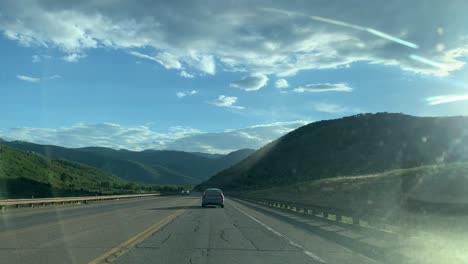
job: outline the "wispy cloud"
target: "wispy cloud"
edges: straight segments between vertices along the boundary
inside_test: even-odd
[[[322,103],[317,103],[313,106],[316,111],[321,112],[327,113],[331,113],[335,114],[336,113],[340,113],[349,112],[349,108],[336,104],[331,103],[327,103],[321,102]]]
[[[187,71],[181,71],[179,75],[184,78],[194,78],[194,75],[186,72]]]
[[[52,57],[48,55],[42,55],[36,54],[32,56],[32,62],[34,63],[38,63],[42,62],[46,60],[50,60]]]
[[[23,81],[25,81],[35,83],[40,82],[41,79],[39,78],[23,75],[17,74],[19,75],[16,75],[17,78]]]
[[[194,95],[198,93],[198,91],[196,90],[192,90],[190,91],[180,91],[176,93],[176,96],[180,98],[182,98],[188,96]]]
[[[20,80],[35,83],[37,83],[41,81],[53,80],[62,78],[63,77],[57,74],[45,77],[33,77],[19,74],[15,76]]]
[[[289,132],[310,122],[305,120],[295,120],[297,121],[279,122],[253,125],[246,127],[208,133],[194,128],[178,126],[171,127],[167,133],[159,133],[146,126],[128,126],[112,123],[102,123],[94,124],[80,123],[69,127],[51,128],[22,127],[6,129],[0,129],[0,137],[7,140],[19,140],[43,144],[49,144],[70,147],[78,147],[99,146],[117,149],[141,150],[148,149],[167,149],[184,151],[216,153],[226,153],[243,148],[259,148],[271,141]]]
[[[278,79],[275,83],[275,87],[279,89],[281,89],[288,88],[289,86],[289,84],[287,80],[285,79]]]
[[[318,84],[310,84],[292,89],[292,92],[300,93],[309,92],[349,92],[353,91],[353,88],[352,88],[345,83],[320,83]]]
[[[209,103],[220,107],[224,107],[238,109],[244,109],[244,107],[235,105],[238,99],[237,97],[231,96],[219,95],[218,98],[207,102]]]
[[[180,4],[176,1],[165,4],[167,8],[160,9],[157,2],[148,2],[143,6],[124,0],[116,2],[106,2],[94,7],[95,12],[89,12],[88,4],[77,6],[67,1],[58,8],[52,1],[20,3],[16,1],[0,1],[0,8],[3,14],[0,29],[6,37],[25,46],[43,46],[52,48],[66,53],[77,54],[93,49],[110,48],[124,50],[153,50],[159,52],[155,56],[166,68],[177,69],[185,66],[190,72],[215,74],[217,65],[224,70],[241,70],[245,72],[279,76],[292,76],[300,71],[318,69],[334,69],[357,62],[399,66],[402,70],[428,74],[445,75],[465,67],[464,57],[468,52],[466,41],[466,18],[464,12],[453,12],[453,10],[467,10],[468,2],[459,1],[450,8],[442,1],[435,1],[423,12],[414,12],[425,5],[419,1],[408,1],[404,3],[397,1],[386,2],[384,7],[378,0],[367,3],[365,9],[355,8],[355,3],[351,1],[337,5],[312,1],[288,3],[271,3],[266,5],[263,1],[253,1],[247,5],[240,3],[233,9],[226,3],[206,3],[203,9],[196,9],[197,3]],[[450,29],[443,32],[443,38],[436,37],[435,29],[442,26],[439,22],[449,16],[452,21]],[[380,15],[383,8],[389,12],[385,18]],[[313,10],[314,14],[304,13],[304,10]],[[444,49],[434,48],[443,43]],[[432,17],[430,22],[423,17]],[[208,12],[217,16],[206,16]],[[420,57],[408,56],[415,53]],[[122,9],[129,12],[115,12]],[[171,15],[167,15],[167,10],[171,10]],[[442,64],[443,68],[433,67]],[[75,56],[69,55],[72,61]],[[189,16],[187,10],[192,10]]]
[[[129,51],[128,54],[129,54],[136,57],[144,59],[151,60],[157,62],[156,58],[153,57],[149,55],[141,53],[134,51]]]
[[[428,97],[425,99],[428,104],[431,105],[437,105],[442,104],[468,100],[468,94],[461,94],[457,95],[445,95]]]
[[[268,77],[264,75],[253,75],[251,76],[245,77],[240,80],[232,82],[231,82],[230,86],[234,87],[247,91],[253,91],[258,90],[265,86],[266,85],[268,81]]]
[[[162,52],[158,53],[154,56],[152,56],[138,52],[134,51],[130,51],[127,53],[136,57],[149,60],[154,61],[162,65],[164,68],[169,69],[183,69],[182,65],[176,56],[175,56],[170,53],[166,52]]]
[[[82,59],[87,57],[87,55],[86,54],[78,53],[70,53],[65,56],[62,57],[63,60],[69,62],[76,62]]]
[[[49,80],[53,80],[62,78],[62,76],[60,75],[56,74],[48,77],[46,77],[42,79]]]

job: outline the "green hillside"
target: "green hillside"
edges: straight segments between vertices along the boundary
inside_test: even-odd
[[[25,152],[0,144],[0,198],[20,198],[66,196],[124,193],[132,193],[140,191],[154,191],[162,189],[162,187],[156,186],[140,186],[123,180],[108,173],[92,167],[77,163],[64,160],[52,160],[31,152]]]
[[[321,121],[312,123],[295,130],[267,145],[243,161],[232,167],[219,173],[206,182],[198,186],[199,190],[206,187],[219,187],[228,190],[241,190],[263,188],[342,176],[352,176],[379,173],[392,170],[411,168],[434,164],[443,164],[468,161],[468,117],[417,117],[400,114],[379,113],[377,114],[362,114],[334,120]]]
[[[255,151],[252,150],[243,150],[226,155],[202,155],[179,151],[162,151],[150,150],[142,151],[116,150],[108,148],[96,147],[79,148],[75,149],[49,145],[44,145],[18,141],[8,142],[4,141],[3,144],[25,151],[31,151],[45,156],[52,159],[64,159],[84,164],[98,168],[126,180],[136,182],[148,184],[183,185],[197,184],[220,171],[233,165]]]
[[[398,210],[402,205],[413,211],[414,206],[441,205],[431,209],[450,211],[461,210],[468,202],[468,163],[450,163],[424,166],[406,169],[399,169],[385,172],[366,175],[335,177],[318,180],[313,180],[281,186],[272,187],[259,190],[253,190],[237,193],[250,198],[279,200],[294,203],[315,205],[353,211],[364,215],[372,211],[377,215],[385,215],[396,219],[399,217]],[[408,199],[414,203],[406,203]]]

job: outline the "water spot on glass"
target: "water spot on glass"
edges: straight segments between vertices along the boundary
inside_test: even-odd
[[[359,48],[364,48],[367,46],[363,43],[358,43],[355,45]]]
[[[439,42],[436,46],[437,51],[441,52],[441,50],[442,52],[445,48],[444,44],[440,43]]]
[[[442,35],[444,34],[444,28],[442,27],[438,27],[437,30],[437,34],[441,36]]]
[[[428,137],[422,137],[421,140],[423,143],[426,143],[428,139],[426,138]]]

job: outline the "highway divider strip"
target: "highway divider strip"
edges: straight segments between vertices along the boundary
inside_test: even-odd
[[[366,229],[367,230],[392,234],[399,233],[395,231],[400,229],[396,226],[387,224],[374,218],[366,218],[365,216],[356,214],[352,212],[331,208],[292,203],[274,200],[260,199],[253,199],[244,197],[232,196],[235,198],[256,204],[270,207],[282,210],[293,211],[291,212],[302,214],[311,215],[315,217],[321,218],[326,221],[330,221],[346,225],[351,224],[357,227]]]
[[[87,264],[96,264],[111,263],[126,253],[134,247],[171,222],[185,211],[185,209],[181,209],[173,213],[165,218],[159,222],[151,226],[142,232],[138,234],[123,242],[117,246],[95,259]]]

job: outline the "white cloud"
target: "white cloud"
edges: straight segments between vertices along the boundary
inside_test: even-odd
[[[292,89],[292,92],[300,93],[307,92],[350,92],[354,90],[346,84],[344,83],[335,83],[337,84],[329,83],[321,83],[317,84],[310,84]]]
[[[321,102],[323,103],[317,103],[313,106],[316,111],[328,113],[340,113],[347,112],[350,110],[346,107],[335,104],[329,103],[325,103]]]
[[[134,51],[131,51],[127,52],[131,55],[132,55],[139,58],[150,60],[157,62],[158,62],[156,58],[145,54]]]
[[[186,72],[187,71],[181,71],[179,75],[184,78],[194,78],[194,75]]]
[[[74,53],[70,53],[65,56],[62,57],[62,59],[68,62],[76,62],[82,59],[87,57],[87,55],[86,54]]]
[[[134,51],[130,51],[129,54],[135,56],[139,58],[150,60],[157,62],[167,69],[181,69],[183,68],[177,57],[167,52],[162,52],[158,53],[154,56],[152,56],[138,52]]]
[[[147,126],[123,126],[118,124],[110,123],[88,124],[80,123],[70,127],[54,128],[35,128],[27,127],[13,128],[6,130],[0,131],[2,137],[11,140],[20,140],[44,144],[51,144],[69,147],[75,147],[98,146],[108,147],[118,149],[124,148],[134,150],[141,150],[151,148],[153,142],[159,142],[158,144],[164,145],[164,143],[187,135],[193,133],[193,131],[186,133],[179,131],[167,134],[153,132]]]
[[[258,90],[265,86],[266,85],[268,81],[268,77],[264,75],[253,75],[251,76],[242,78],[242,79],[237,81],[231,82],[230,86],[234,87],[247,91],[253,91]]]
[[[211,133],[203,133],[195,134],[180,138],[165,145],[169,149],[214,153],[228,153],[243,148],[257,149],[293,130],[309,123],[309,121],[301,120],[296,121],[286,122],[278,122],[267,124],[263,124],[237,129],[229,129],[221,132]]]
[[[178,58],[170,53],[166,52],[161,52],[157,54],[156,53],[155,60],[158,62],[164,67],[167,69],[181,69],[182,67],[181,63],[179,62]]]
[[[38,63],[42,62],[46,60],[50,60],[52,57],[48,55],[40,55],[36,54],[32,56],[32,62],[34,63]]]
[[[19,75],[16,75],[17,78],[24,81],[31,82],[35,83],[40,82],[40,78],[33,77],[24,75],[17,74]]]
[[[302,120],[287,122],[279,122],[256,125],[244,128],[232,129],[214,133],[208,133],[192,128],[179,126],[171,127],[168,133],[158,133],[145,126],[127,126],[111,123],[88,124],[80,123],[69,127],[53,128],[37,128],[25,127],[6,129],[0,129],[0,137],[7,140],[19,140],[43,144],[49,144],[75,148],[80,147],[97,146],[108,147],[116,149],[142,150],[147,149],[164,149],[199,152],[218,153],[226,153],[243,148],[251,148],[256,149],[294,129],[310,122]]]
[[[468,9],[468,2],[459,1],[448,4],[441,1],[434,1],[428,6],[419,1],[375,1],[367,3],[333,0],[324,4],[313,1],[285,2],[281,1],[265,3],[261,1],[226,3],[210,2],[198,9],[198,3],[165,2],[163,9],[158,1],[140,5],[128,0],[113,2],[97,2],[90,0],[82,0],[79,6],[71,2],[41,1],[26,2],[20,1],[0,1],[0,9],[4,15],[0,17],[0,31],[8,38],[24,46],[36,46],[56,48],[67,54],[85,54],[87,49],[108,48],[131,50],[140,49],[151,50],[165,67],[173,69],[185,68],[208,74],[215,74],[218,61],[223,70],[242,71],[267,75],[290,76],[307,69],[332,69],[358,62],[397,66],[406,71],[444,76],[465,66],[462,57],[468,54],[466,15],[463,11]],[[450,25],[445,21],[450,16]]]
[[[56,74],[48,77],[42,78],[46,80],[51,80],[60,79],[63,77],[60,75]]]
[[[219,95],[218,98],[211,101],[208,101],[208,103],[221,107],[224,107],[238,109],[244,109],[244,107],[240,106],[236,106],[235,104],[239,98],[232,96]]]
[[[437,105],[442,104],[455,102],[460,101],[464,101],[468,100],[468,94],[460,94],[456,95],[445,95],[429,97],[425,99],[429,105]]]
[[[214,75],[216,72],[216,66],[214,58],[212,55],[202,55],[191,52],[191,54],[187,57],[181,59],[185,60],[188,65],[202,72],[207,74]]]
[[[33,77],[24,75],[17,74],[19,75],[16,75],[17,78],[24,81],[36,83],[41,81],[54,80],[62,78],[62,76],[57,74],[45,77],[40,77],[42,78],[37,77]]]
[[[287,80],[285,79],[278,79],[275,83],[275,87],[279,89],[288,88],[289,86],[289,84]]]
[[[188,96],[194,95],[198,93],[198,91],[196,90],[192,90],[190,91],[180,91],[176,93],[176,96],[180,98],[182,98]]]

